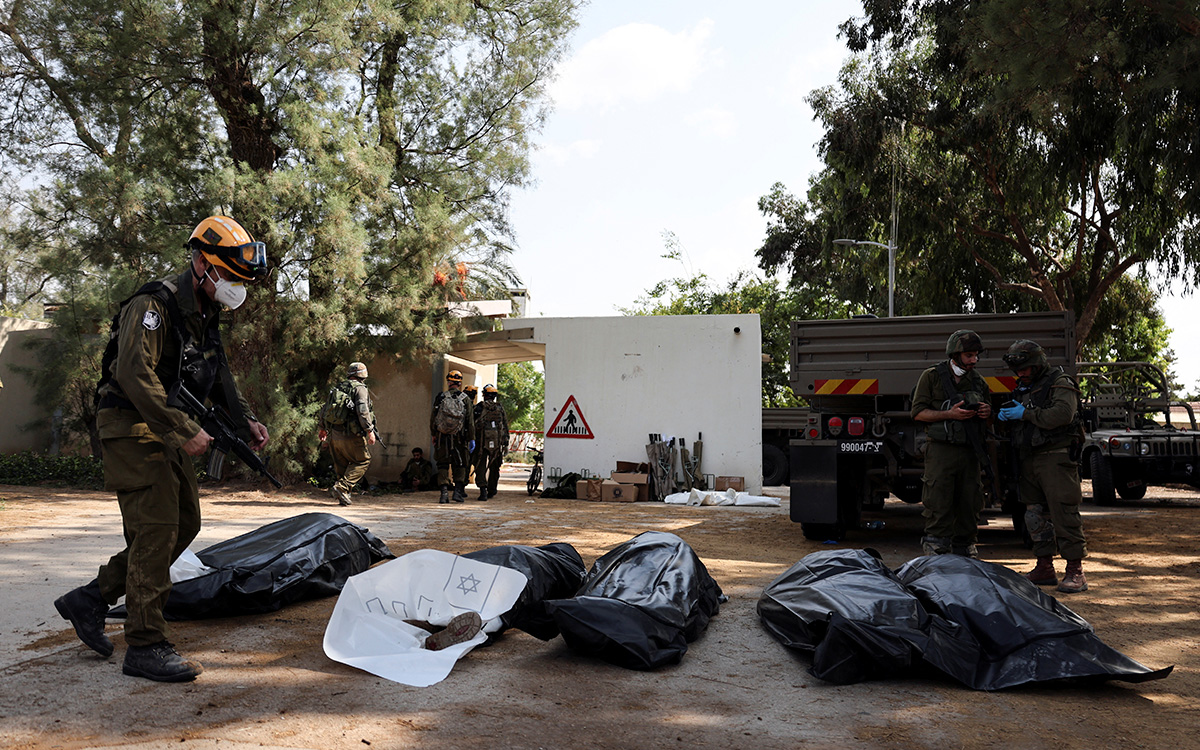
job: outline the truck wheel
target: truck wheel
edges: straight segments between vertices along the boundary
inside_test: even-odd
[[[790,480],[789,461],[785,451],[775,445],[764,443],[762,447],[762,459],[763,481],[764,486],[780,486],[787,485]]]
[[[1090,455],[1089,459],[1092,481],[1092,489],[1093,499],[1096,504],[1102,506],[1111,506],[1116,504],[1115,487],[1111,460],[1098,451],[1093,451]]]

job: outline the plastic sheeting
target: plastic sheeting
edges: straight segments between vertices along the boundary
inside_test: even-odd
[[[503,626],[500,617],[515,605],[528,580],[516,570],[435,550],[417,550],[349,579],[335,605],[322,642],[327,657],[398,683],[420,687],[434,684],[445,678],[459,659]],[[405,620],[421,620],[436,626],[445,626],[453,616],[467,611],[477,611],[484,622],[483,630],[472,639],[437,651],[425,650],[423,644],[430,632]]]
[[[932,668],[978,690],[996,690],[1034,683],[1107,681],[1112,679],[1136,682],[1166,677],[1172,668],[1153,670],[1102,644],[1086,621],[1020,575],[1002,566],[955,555],[920,557],[893,572],[868,550],[829,550],[808,555],[766,587],[757,607],[763,626],[785,646],[813,653],[812,674],[821,679],[841,684],[916,673]]]
[[[622,667],[647,670],[680,661],[691,643],[705,630],[711,617],[717,613],[723,597],[720,589],[694,551],[678,536],[665,532],[649,531],[636,536],[597,559],[580,589],[573,598],[547,601],[547,606],[568,646],[578,653],[594,656]]]
[[[347,579],[366,570],[377,562],[394,557],[386,545],[367,530],[333,514],[308,513],[278,521],[204,549],[194,555],[204,567],[197,567],[190,555],[184,559],[184,565],[172,575],[193,575],[174,584],[163,610],[165,618],[172,620],[188,620],[273,612],[291,603],[334,595],[341,591]],[[124,617],[125,611],[123,605],[110,611],[110,617]]]
[[[499,546],[465,554],[464,557],[513,569],[523,574],[527,580],[527,584],[513,607],[501,616],[503,628],[516,628],[542,640],[550,640],[559,634],[558,625],[546,607],[546,600],[573,596],[585,579],[587,572],[579,553],[568,543],[554,543],[535,548],[521,545]],[[492,634],[494,639],[502,630]]]
[[[781,502],[776,497],[752,495],[746,492],[738,492],[732,488],[722,491],[702,491],[694,488],[688,492],[670,494],[664,498],[664,502],[670,504],[682,504],[692,506],[756,506],[779,507]]]

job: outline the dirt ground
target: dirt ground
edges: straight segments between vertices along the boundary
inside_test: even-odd
[[[1200,634],[1196,620],[1200,586],[1200,496],[1189,490],[1152,488],[1143,501],[1108,509],[1085,504],[1090,592],[1064,597],[1107,644],[1152,667],[1176,666],[1169,678],[1139,685],[1114,682],[1091,688],[1033,688],[983,694],[944,679],[909,679],[844,686],[825,684],[808,675],[808,659],[784,649],[761,629],[754,607],[765,585],[803,556],[828,546],[806,540],[789,518],[786,497],[779,508],[693,507],[538,499],[531,502],[513,471],[493,501],[439,506],[434,494],[358,496],[352,507],[340,508],[314,489],[267,491],[213,487],[202,490],[205,526],[195,550],[281,518],[312,511],[330,511],[371,529],[398,555],[424,547],[462,553],[499,544],[572,543],[588,564],[617,544],[647,529],[670,530],[691,544],[730,599],[678,665],[647,673],[627,670],[569,652],[559,637],[547,643],[511,630],[495,645],[469,652],[442,683],[423,689],[396,684],[327,659],[321,643],[334,598],[297,605],[270,615],[174,624],[173,639],[183,653],[204,663],[206,672],[192,684],[162,685],[120,674],[124,645],[119,624],[109,625],[117,653],[105,660],[83,647],[53,609],[52,599],[93,576],[97,565],[121,546],[119,513],[108,493],[0,486],[0,641],[0,745],[9,748],[314,748],[742,748],[1189,748],[1200,723]],[[885,529],[854,532],[844,544],[877,548],[893,568],[919,554],[920,508],[897,503],[867,520],[885,520]],[[994,516],[981,530],[981,556],[1024,571],[1030,558],[1006,520]]]

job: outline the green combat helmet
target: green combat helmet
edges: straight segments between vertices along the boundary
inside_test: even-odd
[[[951,334],[946,345],[946,353],[947,357],[952,357],[957,354],[965,352],[981,352],[984,348],[981,338],[977,333],[968,329],[960,329]]]
[[[1035,375],[1048,365],[1046,354],[1040,345],[1031,340],[1018,340],[1011,345],[1002,360],[1015,372],[1026,367],[1031,367]]]

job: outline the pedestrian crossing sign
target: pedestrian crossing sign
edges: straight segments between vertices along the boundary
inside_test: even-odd
[[[594,436],[574,396],[571,394],[546,434],[546,438],[563,438],[594,439]]]

